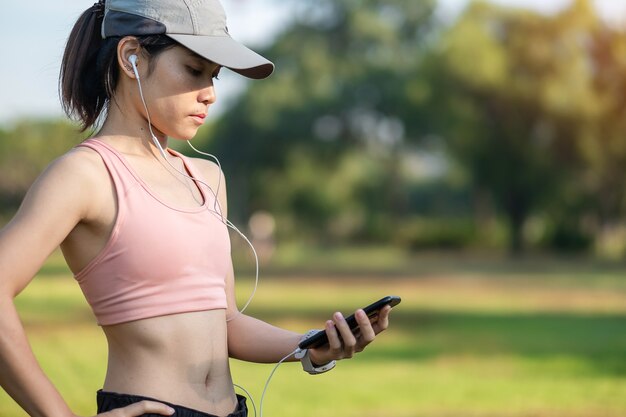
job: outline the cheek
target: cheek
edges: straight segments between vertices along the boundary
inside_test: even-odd
[[[153,108],[155,112],[167,112],[164,117],[175,116],[177,112],[182,111],[184,103],[187,98],[184,91],[184,81],[180,75],[171,75],[167,77],[154,77],[153,82],[151,82],[150,103],[149,105]]]
[[[198,126],[191,123],[188,118],[190,110],[190,103],[192,99],[191,95],[167,87],[163,87],[158,95],[153,97],[149,105],[151,120],[154,127],[167,136],[178,139],[188,140],[194,137],[197,132]]]

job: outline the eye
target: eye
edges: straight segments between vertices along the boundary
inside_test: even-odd
[[[213,72],[212,77],[213,79],[218,80],[219,80],[219,75],[221,68],[222,67],[219,67]]]
[[[187,68],[189,72],[192,76],[197,77],[201,76],[203,73],[203,71],[194,67],[190,66],[187,66]]]

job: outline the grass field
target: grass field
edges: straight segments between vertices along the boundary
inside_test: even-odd
[[[261,285],[247,313],[301,332],[318,326],[336,309],[348,312],[385,294],[402,295],[402,304],[393,311],[391,328],[355,360],[340,362],[334,371],[320,376],[307,376],[294,363],[281,366],[272,380],[263,410],[268,417],[306,416],[397,416],[401,417],[494,416],[516,417],[569,416],[609,417],[626,416],[626,267],[585,262],[529,259],[524,261],[467,259],[451,255],[428,256],[384,262],[385,256],[375,252],[346,251],[344,255],[330,261],[321,254],[310,254],[308,264],[285,257],[275,267],[262,270]],[[53,257],[25,292],[18,297],[18,305],[34,349],[45,370],[78,414],[93,415],[95,393],[104,377],[107,345],[76,285],[57,255]],[[234,381],[245,387],[257,402],[272,366],[232,361]],[[0,417],[17,417],[25,414],[0,390]],[[243,274],[237,291],[244,302],[250,288],[249,275]]]

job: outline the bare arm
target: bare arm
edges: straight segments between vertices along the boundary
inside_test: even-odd
[[[272,325],[237,311],[233,288],[234,283],[232,268],[228,278],[227,288],[228,292],[228,341],[229,355],[234,358],[257,363],[276,363],[295,350],[302,336],[302,335]]]
[[[261,363],[273,363],[278,362],[296,349],[302,335],[279,328],[262,321],[233,310],[227,315],[232,318],[228,323],[228,344],[230,356],[237,359]],[[324,328],[328,336],[329,343],[324,346],[310,350],[311,360],[317,364],[325,364],[333,360],[352,358],[357,353],[362,351],[373,341],[377,334],[385,330],[388,325],[388,319],[391,308],[387,306],[380,311],[377,322],[372,324],[366,314],[361,310],[355,312],[360,331],[358,337],[353,334],[341,313],[336,312],[331,320],[326,321]],[[229,298],[229,305],[234,305],[234,299]],[[289,360],[294,361],[296,357],[292,356]]]
[[[238,312],[235,306],[233,273],[232,268],[227,281],[229,311],[227,315],[230,319],[228,323],[228,341],[229,353],[231,357],[252,362],[265,363],[273,363],[278,362],[296,349],[302,335],[279,328],[262,321]],[[362,351],[375,339],[376,335],[388,328],[388,318],[391,307],[387,306],[380,311],[378,319],[373,325],[363,310],[357,310],[355,314],[360,331],[358,336],[353,335],[342,314],[336,311],[331,320],[327,320],[324,327],[328,337],[329,343],[324,346],[310,350],[311,360],[317,364],[325,364],[333,360],[351,358],[357,353]],[[289,360],[294,361],[293,355]]]
[[[100,193],[93,191],[98,190],[96,177],[102,180],[101,172],[96,171],[88,158],[84,158],[84,151],[73,151],[50,165],[31,187],[15,217],[0,233],[0,384],[7,392],[30,416],[39,417],[49,416],[60,417],[74,416],[67,404],[40,367],[29,344],[13,300],[29,283],[53,250],[58,247],[79,222],[97,217]],[[152,403],[135,405],[112,414],[120,417],[139,415],[147,411],[171,414],[163,404]]]
[[[266,363],[277,362],[295,349],[302,335],[273,326],[265,322],[239,312],[236,304],[234,286],[234,275],[231,261],[229,273],[226,278],[226,288],[228,307],[227,313],[228,327],[228,348],[230,357],[253,362]],[[213,193],[217,193],[217,198],[222,215],[226,218],[228,211],[226,186],[224,174],[217,165],[204,159],[195,158],[195,162],[202,172],[202,176]]]
[[[74,158],[65,157],[56,161],[41,175],[28,192],[17,214],[0,234],[0,382],[6,391],[32,416],[65,416],[72,415],[66,403],[41,369],[28,342],[14,304],[14,298],[27,286],[49,255],[65,238],[84,215],[85,205],[81,191],[80,177],[71,175],[73,171]]]
[[[274,326],[262,321],[238,312],[236,304],[234,285],[234,273],[231,265],[226,284],[228,304],[228,341],[229,355],[234,358],[253,362],[266,363],[273,363],[278,362],[296,349],[302,335]],[[310,349],[311,358],[314,363],[323,364],[335,359],[350,358],[356,353],[361,351],[374,340],[375,336],[387,328],[390,308],[384,308],[380,313],[377,323],[371,324],[366,314],[362,311],[357,311],[356,316],[360,330],[358,338],[354,336],[340,313],[335,313],[332,319],[326,322],[325,327],[330,343],[322,348]],[[227,198],[224,174],[213,164],[203,160],[202,164],[205,178],[210,178],[210,184],[215,191],[218,178],[220,183],[218,198],[223,215],[227,217]],[[290,360],[296,360],[293,356]]]

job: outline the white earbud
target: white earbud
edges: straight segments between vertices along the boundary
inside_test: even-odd
[[[128,59],[132,66],[133,70],[134,73],[138,81],[140,79],[136,63],[138,58],[137,57],[135,54],[131,54]]]

